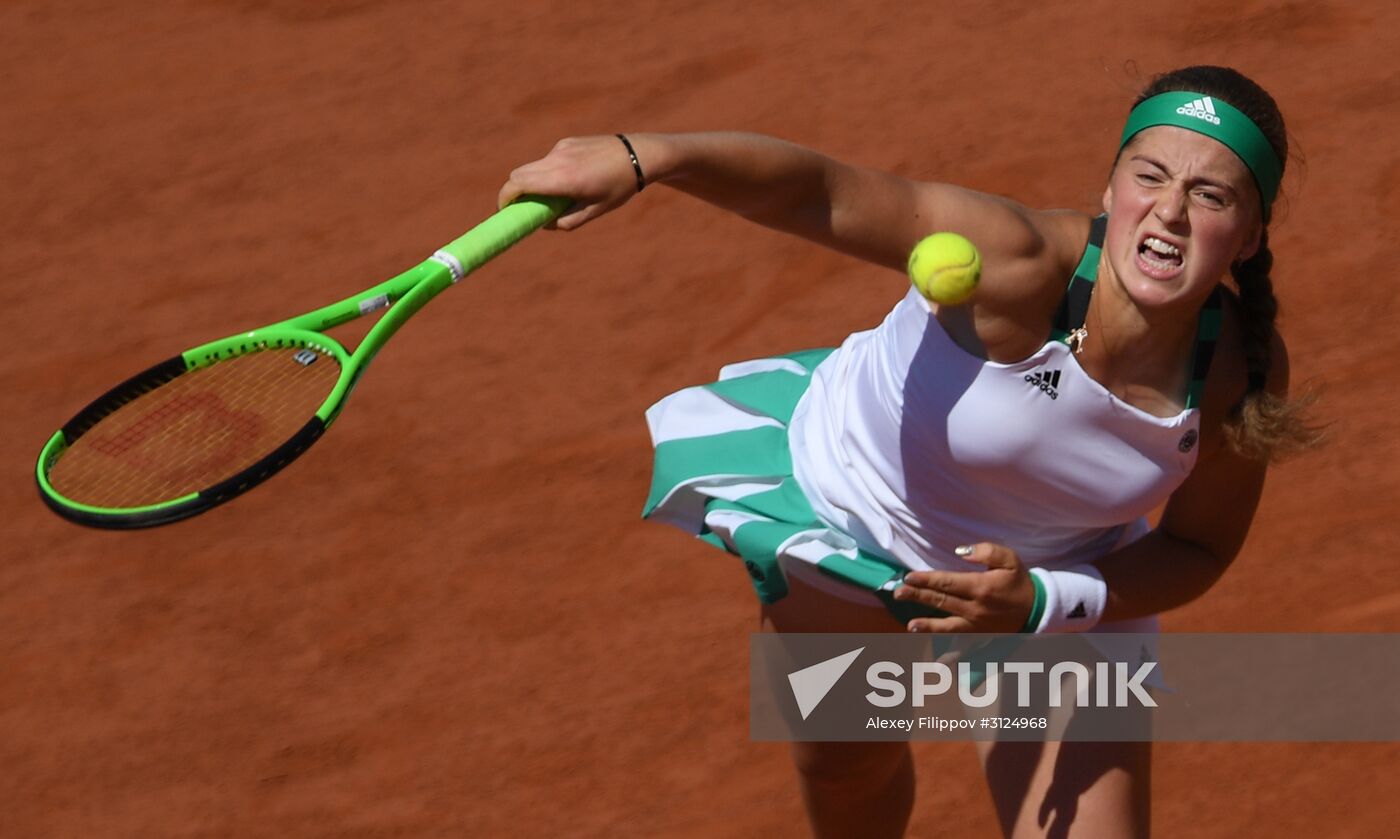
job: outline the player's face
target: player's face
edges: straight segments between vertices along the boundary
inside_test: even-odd
[[[1232,262],[1250,257],[1257,249],[1262,228],[1259,195],[1249,170],[1228,147],[1202,134],[1173,126],[1158,126],[1141,131],[1122,152],[1102,201],[1109,218],[1105,247],[1108,269],[1139,307],[1166,307],[1175,304],[1197,306],[1228,272]]]

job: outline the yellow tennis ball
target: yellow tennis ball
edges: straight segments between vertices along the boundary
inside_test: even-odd
[[[906,267],[911,281],[924,297],[939,305],[957,305],[967,300],[977,288],[980,279],[981,261],[979,252],[969,240],[958,234],[950,232],[937,232],[923,239],[913,248]]]

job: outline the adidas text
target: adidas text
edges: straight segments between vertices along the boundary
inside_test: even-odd
[[[1061,371],[1055,370],[1024,375],[1024,381],[1030,384],[1049,396],[1053,400],[1058,398],[1057,386],[1060,380]]]
[[[1177,108],[1176,113],[1201,119],[1216,125],[1221,125],[1221,120],[1217,115],[1211,97],[1204,97]]]

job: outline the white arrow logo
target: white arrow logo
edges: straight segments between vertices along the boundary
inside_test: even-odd
[[[823,699],[864,649],[862,647],[789,674],[787,675],[803,721],[807,719],[810,714]]]

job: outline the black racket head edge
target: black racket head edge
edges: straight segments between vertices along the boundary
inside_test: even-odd
[[[35,478],[39,494],[48,507],[64,519],[89,527],[120,530],[142,529],[174,523],[194,516],[233,499],[266,481],[301,455],[323,435],[326,425],[319,417],[312,416],[291,438],[264,457],[238,473],[216,484],[198,491],[194,498],[181,502],[161,506],[157,509],[137,512],[96,512],[67,505],[47,493]]]
[[[228,501],[264,482],[306,451],[324,433],[327,423],[313,415],[292,437],[261,459],[226,479],[199,491],[195,497],[183,502],[162,505],[157,509],[135,512],[99,512],[69,505],[46,490],[35,474],[37,492],[46,505],[60,517],[81,525],[102,529],[126,530],[149,528],[184,520]],[[182,355],[177,355],[137,373],[89,403],[60,428],[66,448],[74,443],[103,419],[133,400],[172,381],[193,368]],[[54,462],[40,465],[46,478]]]

